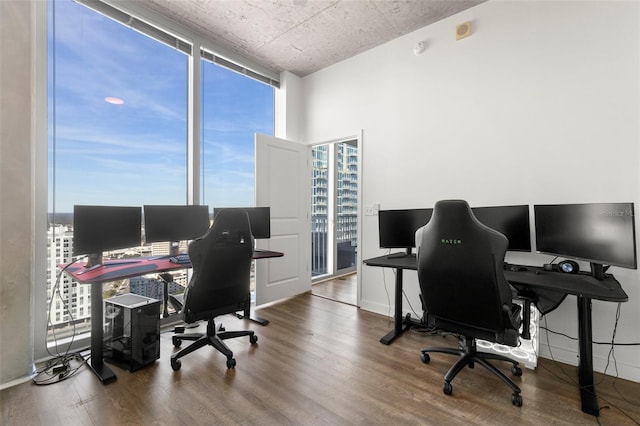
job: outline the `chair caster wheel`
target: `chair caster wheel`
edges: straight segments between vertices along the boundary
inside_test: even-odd
[[[253,344],[257,343],[258,339],[258,336],[254,334],[255,335],[250,335],[250,338],[249,339],[251,344]]]
[[[171,358],[171,366],[174,371],[176,371],[180,370],[181,366],[181,361],[178,359]]]
[[[430,355],[427,353],[421,353],[421,355],[420,357],[422,362],[426,364],[430,362]]]
[[[234,358],[230,358],[229,360],[228,358],[226,364],[228,369],[231,369],[235,367],[236,365],[236,360]]]
[[[520,394],[518,393],[513,393],[512,396],[511,401],[512,399],[512,404],[518,407],[522,407],[523,403],[523,400]]]
[[[523,376],[522,375],[523,373],[521,368],[518,366],[513,366],[511,369],[512,374],[517,377]]]
[[[174,336],[172,338],[172,342],[175,348],[182,346],[181,345],[182,341],[181,339]]]
[[[451,395],[453,390],[452,387],[452,386],[449,382],[445,382],[443,386],[443,393],[447,395]]]

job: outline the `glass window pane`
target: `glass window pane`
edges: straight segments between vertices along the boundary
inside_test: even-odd
[[[329,150],[329,145],[319,145],[312,148],[312,211],[311,215],[312,237],[312,277],[328,273],[328,259],[329,247],[328,230],[329,172],[328,154]]]
[[[201,66],[201,170],[202,177],[201,188],[201,203],[214,207],[250,207],[255,205],[255,158],[254,139],[257,132],[269,135],[274,134],[274,88],[207,61],[203,60]],[[251,273],[251,284],[252,295],[255,288],[255,263]]]
[[[358,191],[357,179],[358,169],[358,149],[355,142],[345,142],[336,144],[336,150],[337,158],[336,162],[337,172],[336,229],[337,251],[337,265],[336,269],[339,270],[356,266],[357,248],[357,213]]]
[[[77,285],[65,276],[61,277],[59,294],[51,292],[57,276],[57,264],[70,262],[73,243],[72,214],[74,205],[80,204],[141,206],[145,204],[184,204],[186,199],[187,75],[189,59],[186,55],[71,1],[58,0],[49,4],[49,212],[48,291],[55,297],[60,294],[66,303],[54,304],[50,316],[57,338],[89,330],[90,300],[78,296],[85,285]],[[104,285],[104,297],[129,292],[129,279]],[[129,251],[110,254],[116,257],[146,254],[150,248],[134,247]]]
[[[274,130],[274,88],[207,61],[202,60],[201,65],[201,119],[202,143],[201,156],[202,190],[201,197],[202,203],[214,207],[236,207],[255,206],[255,171],[254,136],[256,132],[273,136]]]

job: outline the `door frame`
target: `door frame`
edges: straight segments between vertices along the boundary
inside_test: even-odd
[[[309,144],[312,147],[322,145],[334,145],[343,142],[351,141],[355,140],[358,148],[357,159],[358,159],[357,182],[358,187],[357,202],[357,229],[356,236],[358,251],[357,249],[355,271],[357,275],[357,298],[356,305],[359,307],[361,303],[361,290],[362,246],[362,228],[363,206],[362,202],[363,196],[363,160],[363,131],[362,129],[352,135],[314,142]],[[353,269],[339,273],[332,273],[310,278],[312,285],[327,280],[352,273]],[[334,248],[333,259],[335,264],[337,255]],[[332,246],[335,242],[336,241],[332,241]]]

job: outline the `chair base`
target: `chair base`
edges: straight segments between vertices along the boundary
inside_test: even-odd
[[[226,331],[222,325],[216,328],[215,319],[209,319],[207,326],[207,330],[206,334],[198,333],[177,333],[172,336],[172,340],[174,347],[180,347],[183,339],[195,342],[175,353],[171,357],[171,366],[174,371],[178,371],[181,367],[181,363],[180,358],[201,348],[210,345],[226,356],[227,360],[226,364],[229,369],[234,368],[236,364],[233,353],[223,340],[239,337],[248,336],[251,344],[255,344],[258,339],[253,330],[231,331]]]
[[[471,338],[464,338],[465,343],[463,348],[458,349],[447,347],[442,347],[426,348],[421,350],[421,359],[423,363],[429,363],[430,359],[429,353],[445,353],[459,356],[459,358],[449,370],[446,374],[444,378],[443,392],[448,395],[452,394],[453,390],[451,382],[459,372],[467,366],[473,369],[476,362],[494,374],[512,389],[512,403],[517,406],[522,406],[523,401],[520,394],[521,390],[514,382],[487,360],[496,360],[508,362],[512,364],[511,371],[514,376],[518,377],[522,375],[522,370],[519,366],[519,363],[505,356],[498,354],[477,351],[475,339]]]

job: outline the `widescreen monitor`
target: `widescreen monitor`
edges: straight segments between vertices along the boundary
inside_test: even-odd
[[[175,242],[191,240],[198,238],[206,234],[210,225],[209,208],[205,205],[144,205],[144,226],[145,240],[147,243],[158,242]]]
[[[538,252],[587,261],[597,265],[610,265],[633,269],[637,268],[634,207],[633,203],[593,203],[583,204],[534,205],[536,248]]]
[[[219,211],[228,209],[232,210],[236,209],[245,211],[248,213],[252,234],[255,239],[268,239],[271,237],[270,226],[270,207],[214,207],[214,219]]]
[[[137,247],[141,245],[141,223],[142,211],[140,207],[105,206],[75,205],[73,219],[73,256],[89,254],[100,258],[103,252],[126,248]]]
[[[423,226],[431,219],[433,208],[425,208],[422,209],[379,210],[378,214],[379,226],[379,244],[381,248],[399,248],[410,249],[415,247],[415,234],[418,229]]]
[[[513,206],[472,207],[472,210],[477,219],[485,225],[501,233],[507,237],[509,241],[508,250],[513,251],[531,251],[531,239],[529,213],[529,205],[516,205]]]

